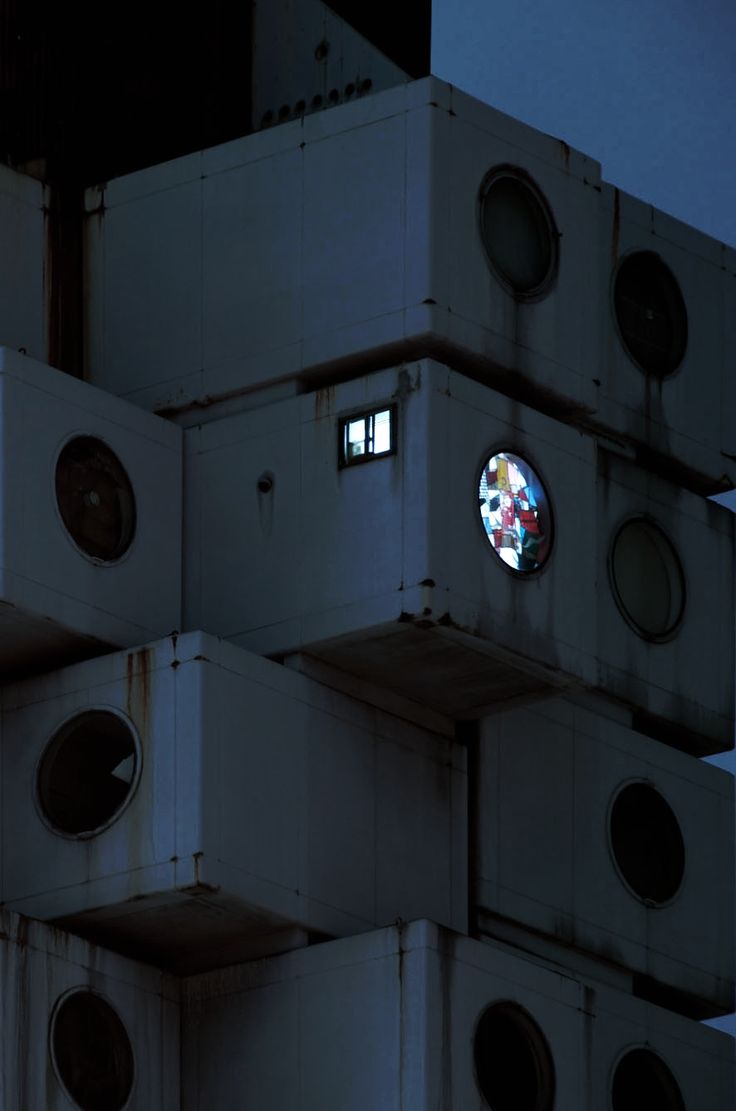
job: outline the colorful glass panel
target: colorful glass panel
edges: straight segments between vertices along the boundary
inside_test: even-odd
[[[489,543],[498,557],[515,572],[528,573],[537,570],[548,559],[552,536],[551,517],[547,495],[538,476],[527,462],[517,455],[507,452],[500,452],[489,458],[481,474],[479,486],[479,506],[481,518]]]

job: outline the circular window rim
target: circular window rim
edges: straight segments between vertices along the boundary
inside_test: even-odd
[[[552,563],[557,532],[555,511],[543,473],[536,463],[535,459],[526,452],[508,446],[508,441],[504,440],[503,445],[490,448],[483,456],[482,462],[476,469],[474,492],[475,515],[477,522],[477,529],[485,546],[495,563],[499,565],[504,572],[516,581],[530,581],[542,575]],[[548,553],[543,563],[532,570],[524,571],[512,569],[498,554],[490,542],[484,527],[478,505],[478,495],[481,477],[490,459],[501,453],[516,456],[529,465],[534,471],[544,491],[549,511],[551,530]]]
[[[633,246],[619,255],[611,272],[609,287],[609,297],[610,311],[616,333],[622,349],[629,362],[649,381],[665,383],[670,381],[682,372],[687,359],[690,337],[690,320],[687,303],[681,284],[672,268],[659,252],[647,247]],[[622,332],[619,322],[615,302],[615,288],[618,275],[622,266],[627,259],[642,254],[653,255],[664,267],[673,279],[682,299],[685,315],[685,343],[681,359],[674,369],[662,375],[647,369],[640,364],[629,349]]]
[[[652,1047],[648,1042],[631,1042],[623,1046],[614,1058],[609,1069],[607,1092],[607,1099],[608,1111],[616,1111],[613,1107],[613,1084],[616,1072],[622,1060],[630,1053],[637,1050],[645,1050],[658,1060],[669,1072],[677,1088],[683,1110],[686,1111],[686,1107],[681,1086],[675,1071],[671,1066],[662,1053]]]
[[[58,445],[55,454],[50,476],[51,498],[58,522],[65,537],[74,550],[91,564],[101,567],[114,567],[126,561],[134,550],[139,532],[138,525],[139,521],[138,502],[136,491],[127,467],[123,463],[121,456],[101,435],[88,431],[76,431],[66,435]],[[133,496],[134,520],[132,534],[128,546],[117,558],[108,560],[92,555],[84,550],[75,540],[65,523],[61,513],[56,492],[56,472],[61,454],[70,443],[78,439],[91,439],[99,441],[116,457],[128,480]]]
[[[55,727],[43,746],[34,766],[33,779],[33,797],[36,810],[42,822],[56,836],[74,842],[93,840],[113,826],[130,806],[137,793],[143,771],[143,748],[138,731],[132,719],[117,707],[106,704],[96,703],[73,711]],[[73,833],[60,829],[53,824],[46,813],[40,795],[39,784],[41,767],[45,755],[55,738],[75,720],[87,714],[96,712],[111,713],[122,721],[131,734],[134,745],[136,760],[135,772],[128,792],[123,802],[106,821],[93,830]]]
[[[549,1111],[555,1107],[557,1091],[557,1080],[553,1052],[541,1024],[536,1020],[529,1010],[517,1001],[507,997],[503,997],[486,1004],[479,1013],[474,1024],[471,1041],[473,1079],[485,1107],[491,1108],[479,1081],[476,1063],[476,1049],[478,1029],[483,1018],[490,1010],[497,1009],[512,1014],[512,1021],[516,1021],[528,1036],[529,1042],[538,1065],[542,1088],[547,1083],[547,1092],[542,1091],[542,1098],[547,1097]],[[543,1103],[540,1108],[535,1108],[534,1111],[547,1111]]]
[[[660,644],[668,643],[679,635],[683,624],[688,603],[688,587],[686,571],[677,548],[666,531],[656,518],[644,513],[636,513],[623,518],[613,531],[608,550],[607,563],[609,585],[619,614],[628,626],[643,640],[649,643]],[[654,634],[642,628],[629,614],[616,584],[613,562],[616,543],[625,526],[638,522],[643,522],[661,534],[671,549],[680,572],[682,583],[682,600],[678,614],[670,629],[661,634]]]
[[[541,301],[551,293],[558,277],[560,253],[559,246],[561,235],[556,223],[552,209],[544,194],[530,173],[522,167],[511,163],[501,163],[488,170],[481,181],[476,206],[476,221],[478,233],[487,263],[494,277],[508,294],[518,301],[527,302]],[[485,199],[495,181],[507,176],[519,182],[528,189],[539,205],[548,231],[551,250],[551,259],[549,267],[544,277],[536,286],[524,291],[517,290],[494,262],[486,244],[483,223],[483,210]]]
[[[102,992],[83,983],[71,987],[62,992],[55,1001],[51,1010],[48,1023],[48,1053],[52,1063],[54,1074],[64,1093],[73,1107],[79,1109],[80,1105],[69,1091],[62,1077],[56,1056],[54,1044],[54,1032],[59,1011],[67,999],[74,995],[81,994],[87,994],[96,996],[109,1006],[123,1027],[130,1047],[133,1067],[132,1081],[129,1094],[119,1111],[124,1111],[131,1107],[131,1100],[135,1092],[137,1077],[137,1064],[134,1043],[127,1025],[115,1004]]]
[[[633,776],[618,782],[610,797],[605,816],[605,838],[610,860],[619,879],[627,891],[637,903],[651,910],[667,909],[681,898],[686,882],[688,867],[688,847],[676,809],[667,796],[653,780],[642,776]],[[631,886],[620,868],[612,843],[611,822],[615,802],[625,788],[635,784],[643,784],[653,789],[665,802],[675,817],[683,845],[684,861],[682,877],[676,890],[667,900],[659,902],[642,896]]]

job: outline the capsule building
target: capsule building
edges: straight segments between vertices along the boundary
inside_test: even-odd
[[[42,4],[43,35],[17,0],[0,0],[2,14],[19,33],[1,47],[11,106],[1,125],[0,226],[9,248],[0,262],[0,1081],[3,1106],[61,1111],[241,1111],[433,1111],[460,1106],[477,1111],[731,1111],[736,1101],[734,1040],[702,1023],[736,1010],[735,812],[733,777],[701,759],[734,747],[734,518],[709,497],[734,488],[736,252],[607,183],[597,161],[431,76],[429,0],[406,3],[406,31],[360,0],[215,3],[202,20],[171,23],[158,5],[86,20]],[[102,97],[81,111],[90,86]]]

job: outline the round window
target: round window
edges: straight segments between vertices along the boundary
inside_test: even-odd
[[[90,436],[80,436],[68,442],[62,450],[57,461],[55,477],[56,500],[63,523],[77,546],[87,555],[104,562],[111,562],[120,558],[129,548],[133,538],[136,523],[135,500],[129,479],[120,461],[102,441]]]
[[[680,562],[673,546],[659,527],[644,519],[631,519],[620,528],[613,542],[611,556],[611,572],[615,597],[620,610],[639,635],[652,640],[664,639],[674,631],[682,618],[685,596],[684,578]]]
[[[620,264],[614,284],[614,311],[623,342],[628,354],[640,369],[662,379],[675,371],[683,359],[687,343],[687,312],[680,289],[672,273],[657,254],[647,251],[627,255]]]
[[[495,169],[486,179],[481,189],[480,200],[480,218],[482,238],[488,258],[494,271],[503,283],[519,296],[532,297],[542,292],[552,279],[557,266],[557,235],[551,214],[541,194],[523,172],[510,167]]]
[[[480,515],[489,544],[499,559],[515,572],[528,573],[537,570],[545,563],[550,553],[552,538],[552,523],[548,497],[540,479],[529,463],[517,455],[507,452],[499,452],[490,457],[484,466],[480,478],[478,494]]]
[[[621,876],[636,895],[643,900],[654,905],[664,904],[673,898],[681,886],[685,868],[685,846],[676,816],[662,795],[645,781],[627,784],[617,795],[610,813],[609,824],[611,848]]]
[[[134,1063],[132,1047],[124,1026],[114,1009],[98,995],[88,990],[80,990],[67,994],[57,1007],[52,1020],[51,1041],[52,1059],[59,1079],[74,1104],[83,1111],[122,1111],[130,1096],[134,1078]]]
[[[49,742],[40,761],[37,774],[37,791],[41,808],[50,825],[58,832],[75,836],[89,836],[110,823],[118,814],[134,791],[139,763],[137,745],[131,728],[118,716],[110,711],[93,710],[75,717],[59,729]]]
[[[653,1052],[644,1048],[629,1050],[619,1061],[613,1077],[611,1106],[613,1111],[686,1111],[679,1087],[667,1065]]]
[[[527,1013],[515,1004],[505,1002],[491,1005],[481,1016],[476,1029],[474,1043],[474,1059],[477,1082],[484,1099],[492,1111],[549,1111],[553,1107],[555,1082],[553,1061],[546,1041],[538,1026]]]

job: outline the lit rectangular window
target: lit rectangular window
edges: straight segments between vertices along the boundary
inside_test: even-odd
[[[339,427],[339,458],[340,466],[347,466],[390,454],[395,450],[395,406],[388,406],[368,412],[365,412],[341,419]]]

